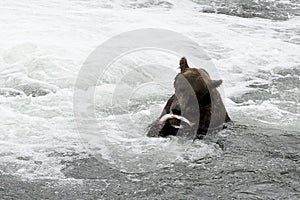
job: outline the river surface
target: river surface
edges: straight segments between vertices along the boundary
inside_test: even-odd
[[[18,1],[1,0],[0,5],[0,193],[0,199],[296,199],[300,199],[300,3],[296,0],[180,0],[135,0],[113,1],[80,0]],[[130,31],[145,28],[173,31],[196,42],[205,54],[206,58],[201,67],[206,68],[213,77],[223,79],[223,86],[219,88],[229,114],[233,121],[227,129],[209,134],[202,140],[191,141],[184,138],[146,138],[147,126],[158,117],[166,101],[174,91],[173,84],[180,57],[185,55],[145,48],[124,54],[113,60],[95,84],[93,103],[87,102],[88,107],[93,109],[98,126],[82,130],[78,123],[77,103],[74,96],[81,70],[94,50],[117,35]],[[180,41],[169,41],[169,47]],[[91,116],[80,116],[89,121]]]

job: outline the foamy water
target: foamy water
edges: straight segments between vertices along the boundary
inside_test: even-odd
[[[209,156],[220,156],[222,151],[216,144],[202,141],[183,141],[176,138],[146,138],[146,126],[158,117],[166,100],[173,92],[172,85],[180,57],[164,52],[141,50],[118,59],[107,71],[103,79],[98,82],[95,92],[95,109],[100,130],[88,130],[86,135],[79,134],[73,111],[73,97],[76,78],[82,65],[92,51],[108,39],[120,33],[142,28],[160,28],[175,31],[197,42],[211,59],[224,83],[222,89],[224,100],[232,119],[242,124],[260,126],[269,126],[283,130],[299,131],[299,77],[300,53],[299,17],[295,16],[286,21],[276,21],[258,18],[244,18],[200,12],[203,6],[189,1],[142,1],[138,4],[128,1],[117,2],[103,1],[51,1],[43,2],[28,0],[23,2],[1,1],[0,6],[1,29],[0,34],[0,109],[1,113],[0,138],[0,173],[30,178],[44,178],[65,179],[64,175],[61,171],[65,166],[65,162],[87,157],[89,153],[97,153],[109,164],[119,170],[127,172],[145,172],[169,166],[175,163],[188,163]],[[127,82],[134,83],[134,89],[124,104],[125,108],[116,110],[114,102],[117,88]],[[156,65],[165,66],[161,68],[152,67]],[[89,140],[96,133],[96,139]],[[137,5],[149,5],[141,8]]]

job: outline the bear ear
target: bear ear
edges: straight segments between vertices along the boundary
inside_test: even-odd
[[[185,64],[187,63],[187,61],[185,57],[184,57],[183,56],[180,60],[180,64],[181,62]]]
[[[189,68],[189,66],[188,66],[187,61],[185,57],[182,57],[179,62],[179,68],[181,69],[181,73],[185,72],[187,68]]]
[[[216,88],[220,86],[221,85],[223,81],[221,80],[210,80],[209,85],[208,85],[210,89]]]

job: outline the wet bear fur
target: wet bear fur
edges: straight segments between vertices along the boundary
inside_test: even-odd
[[[190,137],[202,139],[209,131],[223,128],[225,123],[230,121],[230,119],[220,95],[217,89],[222,83],[222,80],[212,80],[207,71],[203,69],[191,68],[188,66],[186,58],[184,57],[180,59],[180,67],[181,71],[175,78],[174,84],[175,94],[170,97],[165,106],[159,118],[150,125],[147,136],[152,137],[165,137],[169,135],[177,136],[178,135],[184,135]],[[164,125],[160,125],[158,122],[162,116],[169,113],[180,115],[186,118],[195,125],[191,127],[186,125],[182,130],[171,125],[178,125],[183,122],[177,119],[170,119],[166,121]]]

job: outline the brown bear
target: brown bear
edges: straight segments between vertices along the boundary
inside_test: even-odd
[[[217,89],[222,83],[222,80],[212,80],[205,69],[190,68],[185,57],[182,57],[179,62],[181,71],[175,78],[174,84],[175,94],[171,97],[170,97],[161,114],[160,118],[151,124],[147,136],[152,137],[156,137],[160,136],[165,137],[169,135],[183,135],[196,138],[202,138],[209,131],[214,130],[219,128],[223,128],[224,123],[230,121],[229,117],[221,98],[220,94]],[[164,118],[165,115],[167,120],[158,120]],[[184,127],[179,125],[184,124]]]

